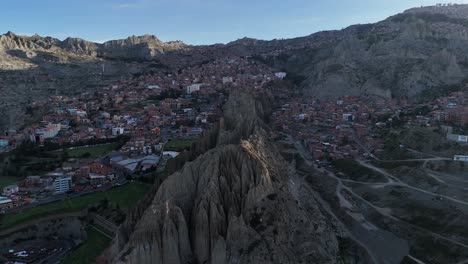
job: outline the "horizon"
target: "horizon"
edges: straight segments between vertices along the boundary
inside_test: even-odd
[[[262,40],[285,39],[307,36],[321,31],[340,30],[352,25],[375,23],[411,8],[434,5],[439,3],[468,4],[468,0],[449,2],[443,2],[431,0],[406,0],[382,1],[360,0],[356,1],[348,0],[341,1],[333,0],[323,3],[308,3],[304,0],[294,0],[287,3],[271,0],[268,5],[248,2],[244,0],[232,5],[225,0],[218,4],[211,0],[205,1],[197,0],[157,1],[145,0],[117,1],[107,0],[97,3],[91,3],[90,0],[84,0],[90,5],[64,3],[54,0],[46,0],[39,3],[24,0],[9,4],[6,14],[0,18],[0,32],[11,31],[18,35],[31,36],[35,34],[52,37],[63,40],[68,37],[79,38],[98,43],[118,39],[124,39],[131,36],[153,35],[165,42],[178,40],[190,45],[201,45],[224,44],[247,37]],[[55,17],[56,21],[43,19],[44,16]],[[241,17],[235,17],[235,11],[243,12]],[[28,19],[24,20],[24,13],[29,14]],[[261,12],[266,8],[269,12]],[[31,29],[31,23],[36,27]],[[129,18],[137,20],[132,22]]]
[[[201,264],[260,263],[352,263],[423,264],[468,263],[468,58],[468,0],[445,4],[434,0],[254,0],[77,0],[6,0],[0,21],[0,260],[4,263]]]

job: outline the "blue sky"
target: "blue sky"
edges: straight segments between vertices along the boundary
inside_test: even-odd
[[[409,8],[443,2],[442,0],[280,0],[84,0],[0,0],[2,12],[0,19],[0,33],[11,31],[19,34],[51,36],[63,39],[69,36],[78,37],[93,41],[101,42],[112,39],[124,38],[131,35],[153,34],[165,41],[174,40],[181,40],[189,44],[203,44],[224,43],[246,36],[262,39],[287,38],[307,35],[321,30],[340,29],[352,24],[376,22]],[[453,3],[468,3],[468,0],[462,1],[451,1]]]

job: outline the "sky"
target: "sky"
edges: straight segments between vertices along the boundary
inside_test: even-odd
[[[69,37],[77,37],[96,42],[125,38],[131,35],[153,34],[163,41],[180,40],[193,45],[205,44],[224,43],[244,37],[249,37],[268,40],[276,38],[289,38],[308,35],[323,30],[341,29],[350,25],[377,22],[412,7],[431,5],[438,3],[449,3],[441,0],[244,0],[75,0],[71,1],[61,0],[0,0],[1,14],[0,19],[0,34],[10,31],[20,34],[29,35],[38,34],[42,36],[50,36],[62,39]],[[460,1],[455,0],[450,3],[468,4],[468,0]]]

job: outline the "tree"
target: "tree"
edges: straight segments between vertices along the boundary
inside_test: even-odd
[[[81,156],[81,157],[87,159],[85,158],[90,158],[91,157],[91,153],[87,152],[85,154],[84,152]]]
[[[109,200],[106,198],[102,200],[101,199],[100,206],[105,209],[108,208],[109,204]]]
[[[64,162],[68,160],[69,159],[69,155],[68,151],[64,148],[62,151],[61,158],[62,162]]]

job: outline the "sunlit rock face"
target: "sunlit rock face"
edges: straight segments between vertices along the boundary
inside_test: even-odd
[[[330,216],[324,214],[319,207],[313,195],[309,196],[306,203],[299,201],[294,185],[289,179],[295,172],[281,156],[275,146],[269,141],[268,130],[262,118],[270,113],[268,100],[259,101],[251,96],[240,94],[234,94],[225,106],[223,124],[218,133],[218,144],[171,176],[160,186],[151,203],[142,214],[133,230],[119,233],[113,244],[110,257],[114,263],[322,263],[339,263],[344,254],[340,254],[339,237],[346,237]]]

